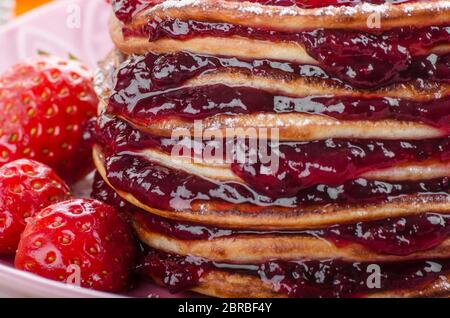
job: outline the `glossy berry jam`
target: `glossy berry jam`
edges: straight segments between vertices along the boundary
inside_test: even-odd
[[[132,110],[136,107],[142,107],[140,103],[145,104],[151,100],[144,97],[166,93],[170,89],[177,88],[183,85],[186,81],[199,75],[223,69],[239,69],[247,73],[263,76],[270,74],[313,77],[324,79],[329,78],[321,69],[314,66],[303,66],[285,62],[265,60],[254,60],[246,61],[231,57],[222,57],[189,53],[190,52],[179,52],[175,53],[159,54],[150,53],[132,56],[119,67],[116,82],[110,100],[111,107],[120,109],[126,106]],[[152,114],[151,109],[147,113]]]
[[[450,26],[432,26],[420,28],[412,27],[404,27],[387,31],[380,34],[359,31],[324,29],[309,30],[296,33],[290,33],[249,27],[226,23],[197,21],[191,20],[185,21],[167,18],[163,20],[150,21],[139,29],[124,28],[124,36],[148,37],[151,42],[163,38],[169,38],[185,40],[197,37],[213,36],[218,37],[243,37],[266,41],[279,42],[296,42],[301,44],[306,50],[318,63],[331,77],[336,77],[354,87],[363,88],[375,88],[397,82],[407,81],[422,77],[432,80],[448,82],[449,66],[448,56],[439,56],[429,51],[436,46],[450,43]]]
[[[248,87],[232,87],[220,84],[190,88],[181,88],[177,90],[142,98],[134,107],[125,107],[122,100],[109,104],[108,111],[112,113],[120,114],[144,125],[154,124],[161,120],[172,118],[178,118],[188,121],[198,120],[220,114],[233,115],[259,113],[297,113],[329,116],[341,120],[379,120],[392,119],[402,121],[422,122],[431,126],[442,129],[443,133],[450,133],[450,97],[423,102],[405,99],[377,98],[325,97],[318,96],[304,97],[292,97],[275,94],[265,91]],[[127,100],[133,97],[128,95]]]
[[[247,2],[257,3],[265,5],[282,6],[297,6],[303,8],[315,8],[328,6],[330,5],[335,6],[354,5],[363,3],[378,4],[390,3],[395,4],[410,2],[415,2],[410,0],[244,0]],[[137,13],[142,10],[164,2],[164,0],[112,0],[114,10],[117,17],[124,22],[129,21]],[[236,2],[242,2],[242,0],[237,0]]]
[[[402,218],[389,218],[385,220],[381,220],[351,224],[336,225],[326,229],[324,236],[333,241],[337,246],[341,246],[351,243],[358,243],[370,249],[379,253],[398,255],[408,255],[416,252],[430,249],[440,244],[450,236],[450,215],[445,215],[428,213],[424,214]]]
[[[320,237],[333,242],[339,247],[352,243],[357,243],[377,253],[392,255],[409,255],[416,252],[428,250],[440,244],[450,236],[450,216],[432,213],[415,216],[396,218],[391,218],[380,220],[337,225],[322,229],[295,231],[282,231],[238,230],[204,226],[205,225],[170,220],[155,216],[147,212],[133,213],[133,218],[140,226],[152,232],[156,232],[183,240],[212,240],[217,238],[248,234],[257,235],[295,235]]]
[[[133,17],[137,13],[146,8],[148,8],[161,3],[165,0],[111,0],[114,12],[118,19],[124,22],[130,21]]]
[[[249,87],[232,87],[221,84],[186,88],[180,87],[189,79],[204,73],[231,68],[261,76],[276,74],[281,77],[292,76],[302,76],[327,80],[327,75],[316,66],[302,66],[275,61],[261,60],[244,61],[240,59],[191,54],[184,51],[174,54],[155,55],[150,53],[145,56],[134,56],[120,67],[115,86],[109,101],[108,112],[122,116],[142,125],[149,125],[165,119],[178,118],[187,121],[191,121],[221,114],[234,115],[260,113],[297,113],[323,115],[344,120],[380,120],[389,119],[421,122],[442,129],[444,134],[450,133],[450,96],[426,101],[381,97],[353,97],[319,96],[293,97]],[[423,89],[428,90],[433,89],[424,85]],[[442,75],[450,79],[450,73]],[[421,72],[417,70],[416,75],[420,76]],[[450,59],[446,62],[450,67]]]
[[[293,297],[327,297],[360,297],[373,293],[378,293],[384,291],[418,289],[423,285],[430,282],[447,273],[450,268],[450,260],[438,260],[375,264],[365,263],[353,263],[336,260],[313,261],[309,260],[287,261],[270,261],[263,264],[249,265],[223,264],[213,263],[206,260],[192,257],[187,257],[151,250],[139,266],[139,271],[143,274],[159,280],[172,292],[176,292],[197,286],[201,281],[203,275],[214,270],[243,273],[259,277],[262,281],[270,284],[274,291]],[[375,271],[379,271],[379,275],[374,275]]]
[[[275,194],[279,196],[294,195],[302,190],[322,184],[330,186],[338,186],[347,181],[358,178],[366,172],[389,167],[405,162],[417,163],[430,158],[444,161],[450,157],[450,140],[446,139],[422,141],[364,141],[338,140],[329,139],[324,141],[316,141],[304,143],[283,143],[277,146],[271,145],[271,152],[279,151],[280,155],[264,162],[246,163],[237,162],[231,165],[232,171],[249,185],[252,189],[270,196]],[[249,153],[253,147],[249,147]]]
[[[271,197],[283,197],[296,195],[299,191],[321,184],[332,186],[338,186],[347,181],[358,178],[367,172],[390,167],[404,163],[418,163],[430,160],[445,162],[450,159],[450,142],[449,138],[420,141],[362,140],[338,140],[330,139],[322,141],[300,142],[264,142],[260,140],[256,143],[249,140],[227,140],[220,142],[214,139],[200,143],[187,137],[179,139],[163,138],[154,137],[132,127],[124,121],[109,118],[104,116],[101,124],[99,142],[112,152],[142,149],[158,149],[170,155],[175,155],[191,156],[192,160],[199,159],[203,160],[214,159],[218,162],[223,162],[231,165],[231,170],[244,181],[251,189]]]
[[[143,203],[153,208],[165,210],[182,210],[191,209],[194,202],[203,202],[207,201],[219,203],[218,208],[229,208],[234,205],[248,203],[254,205],[255,211],[263,207],[274,206],[294,207],[315,204],[377,202],[404,194],[421,193],[448,193],[449,187],[449,181],[448,177],[418,182],[387,182],[368,180],[360,178],[346,182],[336,187],[321,184],[299,191],[296,195],[288,197],[279,197],[277,189],[272,188],[272,197],[258,193],[243,184],[231,182],[223,183],[205,179],[187,173],[180,170],[175,170],[159,165],[135,155],[123,153],[106,157],[105,167],[108,179],[114,188],[130,193]]]
[[[444,260],[387,263],[375,264],[381,270],[380,285],[375,288],[367,282],[376,283],[375,279],[371,279],[370,275],[375,271],[372,263],[349,263],[338,260],[330,260],[328,261],[294,261],[290,262],[278,261],[273,261],[260,265],[257,272],[261,279],[265,282],[271,283],[275,291],[285,293],[290,297],[361,297],[368,294],[383,291],[416,289],[448,272],[450,268],[450,261]]]
[[[185,257],[177,257],[170,254],[154,252],[150,250],[137,267],[138,273],[158,280],[165,285],[170,292],[173,293],[184,291],[197,286],[202,276],[211,269],[211,264],[201,259],[189,256]]]
[[[369,249],[378,253],[394,255],[408,255],[420,251],[428,250],[442,243],[450,235],[450,216],[441,214],[429,213],[414,216],[391,218],[380,220],[336,225],[321,229],[270,231],[247,229],[228,229],[187,222],[171,220],[160,217],[139,209],[121,199],[119,195],[105,183],[97,173],[93,187],[93,197],[117,208],[121,211],[127,213],[145,230],[159,233],[182,240],[211,240],[245,234],[258,235],[295,235],[310,236],[328,239],[333,242],[339,247],[351,243],[357,243]]]

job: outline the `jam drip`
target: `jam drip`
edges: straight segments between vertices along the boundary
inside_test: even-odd
[[[137,107],[141,107],[151,101],[151,97],[167,93],[171,89],[182,86],[184,82],[199,75],[223,69],[238,69],[251,74],[262,76],[267,76],[271,74],[282,76],[305,76],[325,79],[329,78],[321,69],[315,66],[303,66],[285,62],[266,60],[252,60],[246,61],[231,57],[223,57],[182,52],[159,54],[150,53],[143,55],[135,55],[130,57],[119,68],[115,86],[110,98],[109,103],[113,109],[124,109],[128,108],[132,111]],[[153,113],[150,109],[149,116]]]
[[[197,21],[191,20],[168,19],[150,21],[139,29],[133,29],[123,28],[124,36],[147,36],[151,42],[163,38],[170,38],[182,40],[205,36],[226,37],[237,36],[272,42],[295,42],[300,43],[326,73],[358,88],[376,88],[398,82],[408,81],[421,77],[436,81],[448,82],[450,71],[449,56],[440,56],[429,52],[434,46],[450,43],[450,26],[432,26],[420,28],[412,27],[404,27],[390,30],[380,34],[349,30],[319,29],[293,33],[262,29],[226,23]]]
[[[343,246],[350,243],[358,243],[376,252],[385,254],[398,255],[409,255],[416,252],[428,250],[441,244],[450,234],[450,216],[431,213],[407,217],[396,218],[351,224],[335,225],[325,230],[324,237],[330,239],[338,246]]]
[[[450,97],[445,97],[423,102],[406,99],[375,97],[360,98],[352,97],[322,96],[292,97],[249,87],[230,87],[222,84],[175,89],[189,79],[204,73],[229,68],[237,68],[256,75],[278,74],[282,76],[301,76],[321,78],[327,80],[327,75],[316,66],[301,66],[282,62],[263,60],[244,61],[240,59],[191,54],[184,51],[174,54],[155,55],[150,53],[145,56],[134,56],[120,67],[118,77],[108,105],[107,111],[130,119],[143,125],[147,125],[175,117],[190,121],[220,114],[234,115],[260,113],[298,113],[324,115],[343,120],[378,120],[389,119],[422,122],[441,129],[446,133],[450,133]],[[450,78],[450,72],[444,76]],[[416,74],[421,74],[418,70]]]
[[[403,163],[420,163],[431,159],[441,163],[450,160],[450,142],[449,138],[420,141],[411,141],[367,140],[363,141],[349,140],[337,140],[329,139],[324,141],[271,143],[259,140],[256,145],[252,140],[226,140],[219,142],[214,139],[200,143],[187,137],[176,139],[157,137],[142,132],[132,127],[124,121],[109,118],[104,116],[101,122],[101,131],[99,141],[112,152],[152,148],[161,150],[167,154],[181,156],[189,156],[193,159],[214,159],[218,162],[230,163],[232,171],[243,180],[252,189],[271,197],[283,197],[296,195],[299,191],[321,184],[332,186],[338,186],[344,182],[357,178],[367,172],[390,167]]]
[[[360,178],[346,182],[336,187],[328,186],[322,184],[299,191],[295,196],[279,198],[277,189],[272,188],[272,197],[266,196],[254,191],[242,184],[229,182],[225,183],[212,181],[188,174],[180,170],[175,170],[162,166],[138,156],[123,153],[106,157],[105,168],[108,179],[114,188],[130,193],[143,203],[153,208],[165,210],[184,210],[192,208],[191,204],[198,201],[209,201],[216,202],[218,208],[230,207],[239,204],[250,203],[256,211],[269,206],[295,207],[316,204],[377,202],[404,194],[429,193],[448,193],[449,187],[449,178],[445,178],[416,182],[387,182],[368,180]]]
[[[193,223],[181,222],[161,218],[147,212],[135,213],[133,218],[139,225],[150,231],[159,233],[183,240],[211,240],[219,238],[248,234],[257,235],[281,235],[310,236],[324,238],[334,243],[338,248],[348,244],[357,243],[377,253],[391,255],[406,256],[421,251],[425,251],[437,246],[447,239],[450,233],[450,216],[430,213],[417,216],[394,218],[350,224],[335,225],[324,229],[313,229],[297,231],[280,231],[240,230],[211,227]]]
[[[158,280],[165,285],[168,290],[172,293],[177,293],[196,287],[199,283],[201,277],[212,269],[211,264],[202,259],[188,256],[184,257],[163,253],[150,250],[137,266],[137,272],[144,276],[145,276]]]
[[[423,160],[433,158],[441,161],[450,158],[450,140],[446,139],[423,141],[366,141],[336,140],[331,139],[323,141],[316,141],[304,143],[288,143],[277,145],[271,145],[271,153],[279,149],[280,153],[278,159],[263,160],[253,163],[233,163],[231,167],[232,171],[248,184],[252,189],[267,195],[287,196],[294,195],[300,191],[321,184],[325,184],[329,186],[338,186],[347,181],[357,178],[367,172],[389,167],[404,162],[419,163]],[[249,154],[253,147],[248,147]]]
[[[316,261],[305,260],[291,261],[271,261],[258,265],[236,265],[212,263],[206,260],[192,257],[187,257],[150,250],[139,267],[141,273],[161,280],[171,292],[176,292],[197,286],[200,282],[202,277],[209,272],[216,270],[244,273],[257,276],[264,282],[271,284],[275,292],[283,293],[291,297],[310,297],[314,298],[323,297],[361,297],[367,294],[393,290],[400,290],[417,289],[445,274],[450,268],[450,260],[437,260],[375,264],[380,271],[379,288],[373,286],[378,283],[374,278],[374,264],[362,263],[353,263],[336,260]]]
[[[112,0],[112,6],[114,11],[117,18],[123,22],[127,22],[131,21],[134,16],[138,13],[144,9],[152,7],[165,1],[166,0]]]
[[[378,253],[393,255],[409,255],[413,253],[430,249],[442,243],[450,234],[450,216],[433,213],[407,217],[389,218],[381,220],[336,225],[321,229],[270,231],[247,229],[229,229],[203,225],[190,222],[184,222],[166,219],[144,211],[126,202],[111,188],[105,183],[99,174],[96,174],[92,194],[94,198],[116,207],[131,216],[135,222],[148,231],[155,232],[182,240],[211,240],[245,234],[260,235],[270,234],[275,235],[298,235],[318,237],[324,238],[333,242],[339,247],[352,243],[357,243],[369,249]]]
[[[373,264],[363,263],[348,263],[336,260],[328,261],[297,261],[293,262],[273,261],[260,265],[257,272],[262,280],[272,284],[275,291],[287,293],[291,297],[299,298],[310,297],[323,297],[327,298],[346,297],[361,297],[368,294],[394,290],[420,289],[422,285],[432,281],[449,271],[450,267],[450,261],[446,260],[405,262],[377,264],[381,270],[380,288],[370,288],[368,282],[374,283],[374,280],[370,280],[370,275],[374,273]]]
[[[383,4],[388,3],[397,4],[418,1],[416,0],[244,0],[247,2],[258,3],[263,5],[282,6],[297,6],[301,8],[316,8],[328,6],[350,6],[363,3],[378,4]],[[126,22],[130,21],[136,14],[144,9],[152,7],[165,1],[166,0],[112,0],[113,8],[116,15],[121,21]],[[241,0],[237,0],[236,2],[243,1]]]
[[[121,100],[110,104],[108,109],[110,113],[120,114],[143,125],[147,125],[171,118],[180,118],[187,121],[194,121],[221,114],[232,115],[262,113],[296,113],[328,116],[341,120],[370,120],[375,121],[389,119],[405,121],[421,122],[440,129],[446,133],[450,134],[450,98],[446,97],[425,102],[403,99],[379,98],[364,98],[315,96],[307,97],[290,97],[248,87],[232,87],[221,84],[189,88],[184,88],[140,99],[134,107],[126,107]],[[127,100],[133,99],[133,96],[128,95]]]

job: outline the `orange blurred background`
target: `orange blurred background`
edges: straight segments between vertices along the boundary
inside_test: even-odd
[[[36,7],[45,3],[50,2],[52,1],[50,0],[16,0],[16,15],[19,15]]]

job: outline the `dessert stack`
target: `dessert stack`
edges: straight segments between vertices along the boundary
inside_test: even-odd
[[[145,255],[139,267],[140,273],[175,292],[187,290],[218,297],[424,297],[450,296],[450,260],[450,1],[368,1],[182,0],[178,1],[118,0],[112,3],[114,11],[110,24],[111,37],[117,49],[102,63],[97,80],[99,97],[99,132],[94,157],[98,172],[93,191],[94,196],[120,208],[128,213],[138,236],[145,247]]]

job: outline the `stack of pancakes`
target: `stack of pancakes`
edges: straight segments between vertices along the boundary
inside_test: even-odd
[[[217,297],[390,297],[449,296],[450,290],[450,1],[363,1],[191,0],[170,1],[154,0],[115,0],[110,29],[116,49],[102,64],[96,81],[100,98],[98,142],[93,152],[98,172],[93,195],[127,212],[140,239],[146,247],[139,271],[173,291],[190,290]]]

